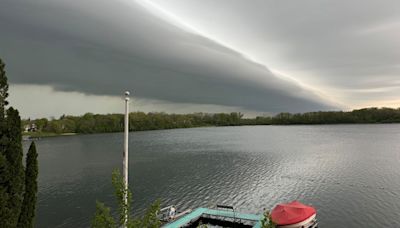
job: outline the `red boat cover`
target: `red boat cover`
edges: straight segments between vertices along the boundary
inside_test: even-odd
[[[293,201],[293,202],[286,204],[279,204],[272,210],[271,215],[272,221],[278,225],[289,225],[298,223],[303,221],[307,219],[311,216],[315,214],[316,214],[316,210],[312,207],[302,204],[301,203],[297,201]]]

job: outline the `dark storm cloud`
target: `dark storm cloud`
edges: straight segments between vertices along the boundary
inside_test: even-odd
[[[39,0],[33,1],[1,0],[0,15],[1,34],[0,39],[0,54],[6,62],[11,83],[24,84],[50,85],[58,90],[83,92],[88,94],[107,95],[119,95],[125,89],[133,90],[136,97],[163,100],[180,103],[211,104],[242,107],[251,110],[275,112],[284,111],[306,111],[333,108],[313,93],[290,81],[284,80],[270,72],[266,67],[247,60],[244,56],[205,37],[188,32],[161,19],[152,15],[134,2],[124,1],[59,1]]]

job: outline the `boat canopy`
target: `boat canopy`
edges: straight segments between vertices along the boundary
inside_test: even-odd
[[[297,201],[295,201],[285,204],[279,204],[272,210],[271,215],[272,221],[278,225],[282,226],[283,225],[289,225],[298,223],[303,221],[307,219],[316,214],[316,210],[313,207],[305,205]]]

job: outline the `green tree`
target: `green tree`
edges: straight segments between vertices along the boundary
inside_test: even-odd
[[[9,177],[7,163],[7,161],[4,155],[0,153],[0,227],[11,227],[8,223],[10,214],[10,210],[7,205],[9,199],[9,195],[7,191],[7,185]]]
[[[8,162],[5,153],[8,142],[9,141],[6,133],[7,131],[7,124],[6,119],[5,110],[7,103],[6,99],[8,95],[8,86],[4,68],[5,65],[0,58],[0,135],[0,195],[0,227],[9,227],[8,220],[9,222],[10,211],[8,207],[9,194],[8,193],[8,187],[10,176],[8,170]]]
[[[37,197],[37,185],[38,167],[38,163],[37,159],[38,155],[36,149],[35,143],[32,142],[28,151],[26,160],[25,179],[25,191],[20,215],[18,223],[18,227],[23,228],[30,228],[34,227],[34,221],[36,205]]]
[[[161,202],[157,201],[150,206],[142,217],[136,218],[131,218],[130,213],[132,195],[129,189],[125,187],[122,176],[118,170],[114,170],[112,176],[112,181],[115,192],[115,194],[118,204],[118,217],[117,222],[111,214],[110,212],[110,208],[106,207],[103,203],[96,201],[96,210],[95,215],[92,221],[92,228],[112,228],[121,227],[124,223],[125,216],[124,212],[127,211],[128,212],[127,223],[127,228],[159,228],[161,224],[157,217],[157,213],[160,209],[160,203]],[[124,198],[125,193],[127,193],[128,197],[127,203],[125,203]]]
[[[7,99],[8,95],[8,84],[5,69],[5,65],[0,57],[0,118],[4,118],[5,110],[5,108],[8,103],[6,99]]]
[[[17,110],[11,107],[7,109],[8,86],[7,79],[4,68],[4,64],[0,58],[0,227],[5,228],[12,228],[17,227],[20,216],[24,194],[24,183],[25,179],[24,168],[22,162],[23,155],[22,144],[21,119]],[[28,156],[29,158],[28,164],[36,164],[36,171],[37,169],[37,164],[36,157]],[[26,181],[30,183],[30,181],[36,181],[37,171],[34,179],[30,180],[31,175],[28,175]],[[31,202],[28,196],[27,202],[35,204],[35,202]],[[31,225],[20,227],[33,227],[33,221]],[[26,172],[31,173],[30,167]],[[29,185],[26,190],[31,189]]]
[[[98,201],[96,201],[96,210],[95,215],[92,222],[92,227],[97,228],[115,228],[117,227],[114,219],[110,213],[110,208],[107,207],[102,203]]]
[[[4,226],[0,226],[1,227],[16,227],[20,213],[23,196],[24,184],[24,171],[22,163],[23,154],[22,150],[21,121],[17,110],[16,110],[11,107],[7,111],[6,128],[6,132],[2,132],[6,135],[5,144],[5,150],[2,151],[7,161],[7,171],[8,177],[5,177],[7,180],[4,186],[7,190],[8,196],[8,201],[6,206],[9,210],[10,214],[6,220],[0,222],[4,222]]]
[[[49,121],[45,118],[40,118],[42,119],[37,119],[34,121],[37,126],[37,127],[39,131],[44,131],[42,130],[46,129],[48,122]]]
[[[24,184],[24,174],[22,162],[22,145],[21,120],[18,111],[12,108],[5,109],[8,103],[6,99],[8,95],[8,86],[4,68],[4,64],[0,59],[0,132],[1,130],[0,141],[0,192],[1,197],[0,204],[0,227],[16,227],[20,213],[23,196]]]

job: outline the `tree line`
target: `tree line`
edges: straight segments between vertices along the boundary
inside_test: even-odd
[[[314,112],[310,112],[299,114],[281,113],[271,118],[271,124],[335,124],[361,124],[366,123],[370,124],[377,123],[400,123],[400,108],[396,109],[390,108],[365,108],[347,112],[339,111]]]
[[[222,113],[218,114],[207,114],[203,113],[187,114],[146,113],[140,112],[130,113],[129,119],[130,131],[137,131],[162,129],[185,128],[208,126],[234,126],[239,124],[243,116],[241,113],[234,113],[226,114]],[[69,116],[64,115],[57,119],[51,119],[51,120],[44,118],[32,120],[23,120],[24,126],[35,124],[38,132],[55,133],[79,133],[83,134],[92,133],[121,132],[124,128],[124,114],[97,114],[87,113],[81,116]]]
[[[237,112],[212,114],[206,113],[180,114],[153,113],[135,112],[130,113],[129,121],[130,125],[130,131],[137,131],[162,129],[185,128],[211,126],[230,126],[253,125],[280,125],[303,124],[333,124],[386,123],[400,123],[400,109],[384,108],[366,108],[347,112],[341,111],[327,111],[300,113],[293,114],[289,113],[280,113],[274,116],[260,116],[253,118],[243,118],[243,114]],[[81,116],[64,115],[57,119],[50,119],[43,118],[31,120],[29,119],[23,120],[23,127],[33,124],[36,124],[36,131],[48,133],[54,133],[58,134],[65,133],[77,133],[81,134],[96,133],[119,132],[123,131],[124,118],[123,114],[97,114],[87,113]]]
[[[7,108],[8,87],[8,83],[5,71],[5,65],[0,58],[0,227],[9,228],[27,228],[34,227],[34,221],[36,204],[37,190],[37,183],[38,169],[37,154],[35,144],[32,142],[26,157],[26,167],[24,167],[22,162],[23,156],[21,127],[21,119],[17,110],[11,107]]]

